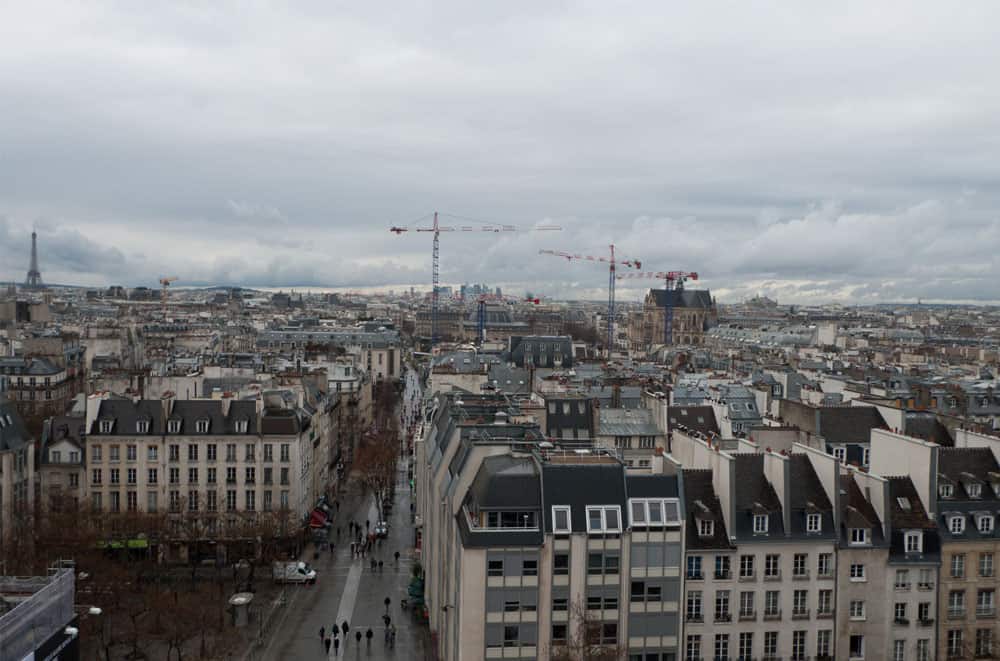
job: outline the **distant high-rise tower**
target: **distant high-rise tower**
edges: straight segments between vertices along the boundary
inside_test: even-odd
[[[39,268],[37,250],[37,233],[33,231],[31,237],[32,237],[31,256],[30,265],[25,283],[25,287],[29,289],[40,289],[44,287]]]

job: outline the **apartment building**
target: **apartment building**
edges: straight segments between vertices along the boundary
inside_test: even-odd
[[[686,455],[685,465],[710,472],[699,474],[701,496],[687,502],[689,520],[694,519],[695,532],[688,540],[685,554],[683,659],[691,661],[707,658],[791,659],[833,659],[835,654],[834,623],[839,515],[834,503],[837,499],[837,464],[831,456],[803,447],[797,453],[727,453],[697,438],[680,435],[674,437],[674,447]]]
[[[666,447],[666,436],[656,424],[652,410],[647,408],[630,409],[620,408],[599,408],[594,446],[616,451],[628,467],[650,468],[654,454],[664,452]]]
[[[940,533],[942,562],[938,608],[942,615],[938,645],[938,659],[994,658],[1000,651],[997,636],[997,573],[995,565],[1000,553],[1000,534],[997,530],[997,517],[1000,512],[1000,467],[997,460],[999,439],[992,439],[989,447],[937,448],[937,520]]]
[[[112,513],[167,513],[174,538],[210,541],[245,537],[248,529],[265,519],[290,528],[314,507],[319,495],[309,491],[312,453],[308,436],[302,433],[302,421],[295,410],[264,408],[261,401],[113,399],[94,394],[88,399],[86,429],[87,500],[93,510]],[[183,561],[196,545],[176,543],[164,551]]]
[[[63,416],[55,416],[45,421],[39,452],[36,504],[46,509],[53,510],[67,508],[72,511],[82,505],[84,496],[86,492],[84,436],[85,419],[81,417]],[[44,493],[44,500],[40,497]]]
[[[650,470],[629,472],[618,458],[596,450],[563,450],[546,443],[535,425],[505,424],[509,413],[501,401],[476,398],[458,403],[452,398],[440,400],[415,466],[423,537],[422,552],[431,629],[438,634],[438,653],[442,659],[545,658],[565,652],[571,655],[584,644],[620,654],[627,650],[630,658],[658,661],[677,658],[679,635],[680,566],[683,546],[683,486],[676,465],[661,456]]]
[[[35,466],[35,450],[34,441],[25,426],[13,402],[0,395],[0,548],[4,547],[17,532],[18,518],[30,514],[34,503],[36,475]]]

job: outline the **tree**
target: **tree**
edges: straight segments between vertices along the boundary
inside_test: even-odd
[[[362,484],[373,493],[379,513],[384,515],[384,504],[390,493],[395,482],[396,466],[398,451],[398,444],[396,440],[396,432],[394,430],[371,436],[359,449],[355,462],[356,470]]]
[[[572,604],[567,629],[567,637],[564,643],[550,645],[549,661],[616,661],[625,657],[627,647],[620,643],[620,631],[616,622],[603,622],[590,616],[582,597],[578,597]],[[602,642],[612,639],[608,627],[614,627],[613,642]]]

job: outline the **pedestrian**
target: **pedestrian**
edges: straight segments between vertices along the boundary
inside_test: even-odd
[[[329,545],[329,549],[331,553],[331,557],[332,556],[335,554],[335,546],[333,542],[330,542]]]
[[[366,520],[366,531],[370,529],[370,520]]]
[[[338,653],[340,642],[339,638],[335,637],[333,641],[334,653],[335,657]]]
[[[376,561],[373,557],[370,561],[370,565],[372,572],[374,572],[376,568]]]
[[[395,563],[398,565],[400,554],[398,550],[394,552],[394,555]]]
[[[378,562],[378,567],[379,573],[382,573],[383,569],[383,562],[384,561],[380,560]]]
[[[338,543],[340,541],[341,533],[341,526],[338,526],[337,529],[337,539]]]
[[[391,622],[391,618],[388,614],[384,614],[383,617],[384,626],[388,629],[389,626]]]
[[[332,642],[330,637],[326,637],[324,640],[325,649],[328,656],[330,651],[331,643]]]
[[[396,638],[396,629],[395,625],[390,625],[390,646],[394,647],[395,642]]]
[[[360,630],[358,630],[355,635],[356,641],[358,645],[360,645],[362,634]]]
[[[325,633],[326,631],[324,626],[321,626],[319,631],[319,635],[321,642],[322,643],[325,637]]]
[[[346,639],[347,635],[349,632],[349,626],[348,621],[344,620],[341,626],[341,629]]]
[[[351,542],[350,547],[352,557],[355,556],[356,552],[356,547],[354,542]]]
[[[366,632],[365,637],[366,635],[366,642],[369,647],[370,647],[372,638],[373,638],[373,630],[369,627]]]

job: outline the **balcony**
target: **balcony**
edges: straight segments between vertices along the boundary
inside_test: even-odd
[[[765,581],[781,581],[781,571],[771,573],[765,573],[763,579]]]
[[[715,580],[729,580],[733,577],[731,571],[727,570],[717,570],[714,574]]]
[[[930,627],[934,625],[934,619],[926,618],[928,619],[918,619],[917,626],[924,627]]]
[[[686,615],[686,622],[693,623],[703,623],[704,619],[703,614],[699,613],[690,613]]]
[[[714,616],[714,622],[719,623],[728,623],[732,621],[732,614],[728,612],[716,612]]]
[[[798,620],[809,619],[810,614],[810,610],[807,608],[802,608],[800,609],[794,609],[792,613],[792,620]]]
[[[917,584],[917,589],[921,591],[930,591],[934,589],[934,584],[927,582],[922,582]]]
[[[965,607],[949,607],[947,615],[949,619],[961,619],[965,617]]]
[[[778,610],[765,611],[763,615],[763,620],[767,621],[780,620],[781,618],[781,613],[780,609],[776,609]]]
[[[977,606],[976,611],[976,618],[992,618],[996,617],[996,610],[995,606],[991,605],[985,606]]]
[[[831,609],[819,609],[816,614],[817,619],[827,619],[832,618],[834,614]]]
[[[704,576],[702,572],[698,571],[699,572],[688,572],[686,578],[688,580],[703,580]]]
[[[793,580],[808,580],[810,577],[808,570],[805,570],[800,572],[794,572],[792,576]]]
[[[741,582],[751,582],[756,581],[757,575],[752,572],[748,574],[741,574],[738,579]]]
[[[893,619],[896,626],[909,626],[910,622],[908,618],[902,617],[897,617]]]
[[[741,611],[739,614],[739,621],[756,621],[757,617],[756,611]]]
[[[911,584],[907,582],[908,583],[898,583],[894,585],[894,590],[899,591],[909,591],[911,588]]]

